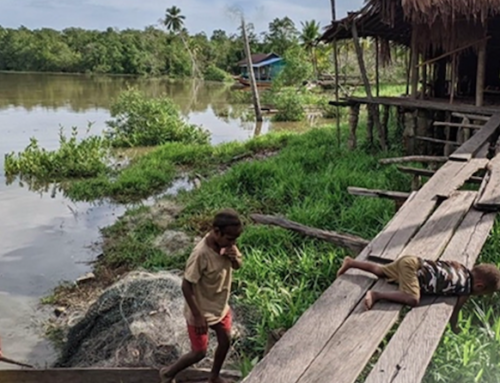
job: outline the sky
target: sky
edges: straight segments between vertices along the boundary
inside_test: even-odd
[[[330,0],[185,0],[0,0],[0,25],[4,27],[17,28],[22,25],[31,29],[46,27],[59,30],[69,27],[77,27],[102,30],[111,27],[122,29],[128,28],[141,29],[153,25],[158,26],[159,19],[163,17],[166,8],[175,5],[179,7],[186,18],[185,25],[190,33],[205,32],[208,36],[216,28],[236,33],[238,22],[228,10],[233,7],[242,9],[248,22],[252,22],[259,33],[267,29],[269,22],[278,17],[289,16],[300,28],[300,22],[315,19],[324,27],[331,21]],[[345,16],[346,12],[356,10],[361,7],[363,0],[336,0],[337,18]]]

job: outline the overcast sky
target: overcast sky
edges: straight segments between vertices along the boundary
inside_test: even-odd
[[[244,10],[248,21],[253,22],[258,32],[266,30],[270,21],[276,17],[289,16],[300,27],[300,21],[315,19],[320,22],[322,27],[326,26],[331,20],[330,0],[207,0],[49,0],[0,0],[0,26],[16,28],[23,25],[31,29],[46,27],[60,30],[71,26],[101,30],[109,27],[142,29],[150,25],[157,25],[159,20],[164,14],[165,9],[173,5],[178,6],[186,17],[185,25],[191,33],[204,32],[209,36],[214,29],[223,29],[231,32],[236,31],[237,23],[227,11],[229,7],[237,6]],[[349,11],[358,9],[364,0],[337,0],[337,18],[342,17]]]

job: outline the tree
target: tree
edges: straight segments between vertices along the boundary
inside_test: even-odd
[[[180,32],[184,25],[185,16],[181,14],[181,9],[175,6],[171,6],[173,7],[166,9],[166,15],[164,20],[164,24],[167,29],[172,33],[176,34]]]
[[[172,8],[167,8],[166,11],[165,19],[162,21],[167,30],[174,34],[177,34],[181,39],[191,58],[192,64],[192,76],[195,77],[195,72],[200,75],[199,71],[197,67],[195,58],[186,40],[185,35],[187,35],[187,31],[185,30],[184,25],[185,16],[181,14],[181,9],[175,6],[170,7]]]
[[[317,76],[319,75],[318,70],[317,59],[315,51],[315,44],[317,39],[320,35],[320,24],[314,20],[310,20],[312,21],[301,22],[302,26],[302,32],[299,38],[303,46],[309,54],[314,70],[315,75]]]
[[[269,25],[269,33],[265,36],[265,40],[266,44],[270,50],[282,56],[291,46],[296,45],[298,32],[293,21],[287,17],[281,18],[283,19],[275,18]]]

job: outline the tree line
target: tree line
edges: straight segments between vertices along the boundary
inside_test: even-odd
[[[223,30],[214,30],[209,37],[206,33],[190,34],[184,26],[185,17],[175,5],[167,10],[160,26],[148,26],[142,30],[132,29],[121,30],[110,28],[103,31],[74,28],[68,28],[61,31],[47,28],[31,30],[23,26],[17,29],[0,27],[0,70],[9,71],[26,71],[147,75],[165,75],[178,78],[204,75],[208,67],[231,73],[238,73],[237,63],[244,58],[244,51],[241,30],[230,33]],[[312,44],[320,33],[320,25],[314,20],[302,23],[300,30],[289,17],[275,18],[269,25],[268,30],[260,34],[256,33],[252,24],[247,26],[252,53],[275,53],[283,56],[288,50],[301,47],[316,68],[321,62]],[[327,51],[322,55],[327,59]]]

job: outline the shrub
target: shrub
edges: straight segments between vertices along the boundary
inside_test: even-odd
[[[275,96],[275,104],[278,111],[274,118],[275,121],[300,121],[304,120],[306,115],[304,107],[303,101],[300,94],[295,91],[291,89],[287,89],[282,91]]]
[[[77,140],[78,129],[73,126],[70,138],[65,137],[62,127],[59,134],[60,147],[56,150],[50,151],[40,147],[37,138],[31,138],[30,143],[23,152],[6,154],[5,159],[5,172],[8,177],[12,177],[20,175],[26,178],[34,177],[40,180],[49,181],[53,181],[72,178],[85,178],[94,177],[105,173],[107,169],[106,161],[108,154],[109,145],[107,141],[101,137],[97,136],[90,136],[79,141]]]
[[[106,137],[110,139],[114,147],[155,146],[170,142],[177,142],[203,144],[209,143],[210,133],[197,126],[189,124],[183,119],[178,108],[171,99],[165,96],[154,98],[149,98],[139,91],[131,89],[121,94],[111,108],[111,116],[115,119],[106,123],[110,129],[106,133]]]
[[[230,81],[233,79],[232,78],[228,73],[214,65],[209,65],[206,69],[204,73],[204,78],[206,81],[223,82]]]

